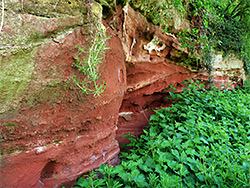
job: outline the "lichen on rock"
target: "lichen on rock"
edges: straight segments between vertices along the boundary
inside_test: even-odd
[[[154,50],[157,52],[159,52],[163,50],[165,50],[163,49],[167,46],[164,44],[160,44],[163,42],[159,40],[157,36],[153,36],[155,37],[147,44],[143,46],[145,50],[148,50],[149,54]],[[159,56],[160,56],[160,54],[156,54]]]

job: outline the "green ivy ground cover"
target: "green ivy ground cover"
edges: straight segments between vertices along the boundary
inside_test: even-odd
[[[235,188],[250,187],[250,95],[249,88],[237,89],[230,91],[226,89],[222,91],[215,88],[205,89],[203,85],[193,82],[181,93],[176,93],[175,88],[168,88],[172,90],[169,97],[174,101],[172,107],[159,109],[155,115],[151,115],[151,122],[147,130],[144,130],[144,134],[137,138],[132,135],[128,136],[131,142],[128,146],[132,148],[129,153],[122,153],[121,164],[115,167],[103,165],[95,171],[99,171],[99,176],[93,170],[88,177],[81,177],[74,188],[85,187],[126,187],[146,187],[155,188],[159,187],[163,188],[174,187],[178,188],[183,187],[230,187]]]

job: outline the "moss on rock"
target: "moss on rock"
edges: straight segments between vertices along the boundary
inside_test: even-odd
[[[1,92],[0,99],[0,113],[4,112],[5,111],[12,106],[16,104],[18,100],[25,90],[29,83],[34,69],[34,65],[35,59],[36,49],[32,49],[23,53],[20,52],[14,55],[10,56],[2,57],[1,65],[0,70],[0,88]]]
[[[54,18],[61,17],[64,15],[68,15],[75,16],[79,14],[86,14],[87,10],[84,2],[83,2],[76,0],[60,0],[62,1],[54,0],[36,0],[38,1],[31,0],[27,0],[23,1],[23,8],[21,1],[11,0],[6,2],[6,7],[10,7],[13,11],[17,12],[21,12],[30,14],[42,17],[50,18]]]
[[[166,0],[162,1],[156,0],[150,0],[146,1],[140,0],[130,0],[130,4],[134,9],[138,10],[151,22],[156,25],[159,25],[164,32],[166,33],[170,32],[171,33],[177,33],[182,30],[184,29],[188,29],[189,27],[189,23],[186,18],[185,12],[181,11],[179,7],[181,7],[179,4],[178,6],[171,0]]]
[[[87,15],[87,11],[86,4],[80,1],[76,0],[63,1],[51,0],[40,1],[27,0],[23,2],[23,11],[22,8],[22,2],[14,0],[9,0],[11,1],[6,2],[6,9],[4,15],[4,26],[2,31],[0,34],[0,54],[4,55],[8,55],[14,53],[20,49],[33,47],[37,44],[43,42],[48,39],[55,37],[59,33],[69,29],[70,28],[75,28],[84,23],[88,23]]]
[[[13,127],[21,125],[20,123],[8,123],[1,125],[2,126]]]

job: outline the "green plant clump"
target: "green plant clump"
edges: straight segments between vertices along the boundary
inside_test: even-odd
[[[121,164],[115,167],[111,166],[101,165],[98,170],[102,175],[100,179],[93,170],[88,177],[79,179],[75,188],[80,187],[123,187],[127,188],[132,187],[177,187],[204,187],[208,188],[215,187],[230,187],[235,188],[250,187],[250,102],[249,104],[250,94],[248,89],[238,89],[231,91],[227,89],[222,91],[217,88],[211,87],[207,89],[201,84],[192,82],[182,93],[177,93],[174,88],[168,88],[171,90],[169,98],[173,101],[173,105],[169,108],[163,108],[157,111],[156,114],[151,116],[151,122],[147,130],[144,130],[144,134],[137,138],[132,135],[128,136],[131,142],[128,146],[132,148],[129,153],[122,153]]]
[[[104,93],[106,87],[105,82],[104,80],[103,83],[98,83],[96,80],[101,79],[98,67],[99,64],[102,63],[103,55],[104,50],[109,49],[107,46],[107,41],[110,37],[106,37],[106,29],[101,28],[101,26],[97,29],[99,29],[95,35],[90,37],[92,38],[90,47],[87,52],[80,46],[75,46],[77,47],[79,51],[79,55],[75,62],[72,66],[78,69],[79,72],[84,74],[87,78],[83,81],[77,80],[75,74],[73,77],[74,82],[82,91],[82,93],[88,94],[90,93],[95,95],[93,96],[98,96],[102,93]],[[86,53],[88,57],[83,56],[84,54],[85,53]]]
[[[75,47],[79,50],[78,57],[71,67],[78,69],[79,73],[83,73],[85,76],[84,80],[80,81],[80,79],[76,79],[76,75],[73,76],[73,80],[76,85],[82,90],[82,94],[92,94],[95,96],[100,96],[100,94],[105,92],[106,86],[105,80],[104,82],[98,84],[98,80],[101,79],[99,70],[99,66],[102,62],[104,50],[110,49],[107,46],[107,41],[112,36],[107,36],[106,33],[107,30],[102,23],[102,6],[94,1],[87,3],[87,14],[89,22],[89,30],[90,44],[87,51],[79,45]]]
[[[200,59],[200,64],[206,69],[208,74],[211,75],[213,68],[213,51],[215,50],[224,52],[224,55],[235,54],[244,61],[244,67],[248,75],[250,75],[250,0],[198,0],[171,0],[157,1],[153,0],[145,1],[135,1],[131,0],[130,4],[136,8],[154,24],[159,25],[162,29],[163,33],[171,32],[176,33],[183,47],[187,47],[190,52]],[[174,12],[175,16],[180,15],[184,18],[185,17],[189,22],[190,28],[184,29],[185,30],[180,29],[179,31],[173,30],[173,26],[171,23],[173,19],[171,15],[170,11]],[[213,82],[212,77],[210,77],[210,81]]]
[[[249,77],[250,74],[250,4],[250,0],[227,0],[223,1],[219,0],[208,0],[210,1],[203,0],[199,1],[193,0],[183,1],[178,5],[180,6],[184,5],[190,21],[192,29],[183,31],[178,34],[182,43],[184,47],[186,46],[192,51],[196,53],[200,54],[201,62],[208,71],[209,75],[212,70],[212,58],[211,54],[212,50],[223,51],[225,56],[231,53],[235,54],[244,61],[244,67]]]

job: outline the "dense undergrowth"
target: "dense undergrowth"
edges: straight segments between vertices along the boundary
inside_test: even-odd
[[[174,88],[170,88],[170,97],[174,104],[169,108],[163,108],[156,111],[156,114],[151,116],[151,121],[148,127],[140,137],[136,138],[132,135],[128,136],[131,142],[128,146],[132,148],[128,153],[122,153],[120,165],[115,167],[103,165],[94,172],[93,170],[88,177],[80,177],[75,188],[82,187],[157,187],[232,187],[237,188],[246,187],[250,187],[250,92],[249,87],[235,89],[231,91],[227,89],[221,91],[217,88],[213,87],[206,89],[202,84],[191,82],[182,93],[177,93]],[[95,173],[99,171],[99,176]]]

